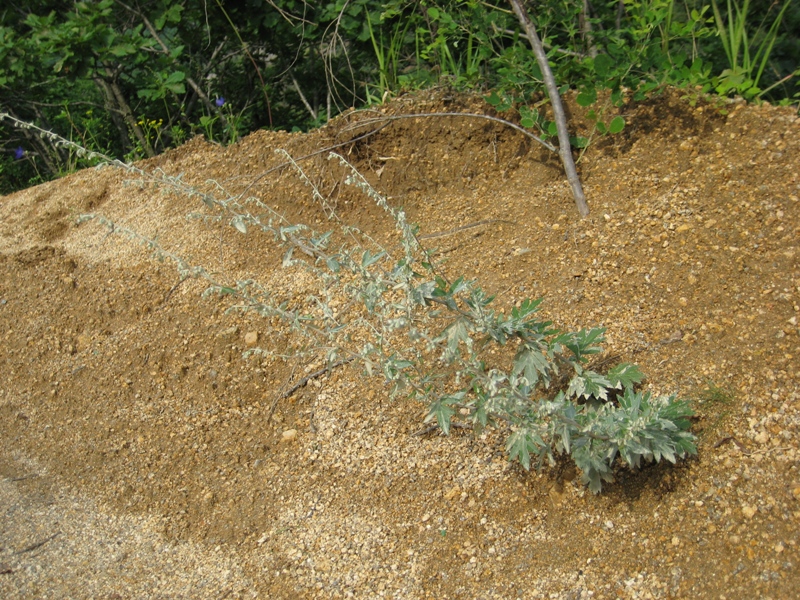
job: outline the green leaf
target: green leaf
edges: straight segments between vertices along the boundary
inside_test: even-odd
[[[541,298],[535,300],[527,299],[522,301],[519,307],[514,307],[512,310],[512,317],[515,319],[522,319],[537,312],[542,301]]]
[[[594,354],[598,353],[602,350],[600,346],[595,345],[605,341],[604,333],[606,328],[593,328],[589,330],[584,329],[571,335],[563,336],[557,339],[566,346],[574,354],[575,358],[582,362],[584,355]]]
[[[549,381],[550,363],[547,357],[538,348],[526,346],[521,348],[516,357],[513,366],[513,375],[522,375],[528,382],[530,388],[535,387],[541,375],[545,381],[545,385]]]
[[[463,391],[453,396],[448,396],[440,398],[433,402],[430,406],[429,411],[424,421],[426,424],[435,418],[440,429],[447,435],[449,435],[452,415],[456,412],[450,405],[462,402],[463,396]]]
[[[431,299],[435,297],[433,293],[436,285],[434,281],[427,281],[413,289],[412,293],[415,303],[422,305],[429,305]]]
[[[596,89],[592,88],[592,89],[583,91],[579,93],[576,100],[579,105],[583,107],[587,107],[596,102],[597,98],[597,93]]]
[[[292,256],[294,251],[294,247],[290,247],[284,256],[282,263],[282,267],[285,268],[291,266],[292,262]]]
[[[247,234],[247,224],[243,216],[238,215],[232,219],[231,224],[236,230],[243,234]]]
[[[469,346],[472,341],[469,335],[466,322],[464,318],[460,318],[446,328],[442,335],[446,343],[445,359],[450,360],[459,354],[459,344],[462,342]],[[438,339],[442,339],[441,335]]]
[[[536,122],[538,115],[538,111],[532,110],[526,106],[521,106],[519,110],[521,118],[521,125],[526,128],[531,128],[535,127]]]
[[[567,398],[596,398],[600,400],[608,400],[607,390],[610,386],[609,380],[600,374],[592,371],[587,370],[574,376],[569,385],[566,394]]]
[[[134,54],[137,52],[137,48],[133,44],[129,43],[120,43],[110,48],[109,52],[115,56],[121,57]]]
[[[333,257],[329,257],[326,261],[327,266],[332,272],[337,273],[339,272],[341,266],[337,259]]]
[[[577,467],[581,470],[581,482],[588,486],[591,492],[596,494],[600,492],[602,488],[602,481],[610,482],[614,481],[612,471],[604,456],[596,451],[590,442],[579,445],[576,442],[573,454],[573,458]]]
[[[365,250],[362,257],[362,262],[361,264],[362,268],[366,269],[374,264],[387,254],[384,250],[372,255],[369,250]]]
[[[528,434],[526,430],[517,430],[509,436],[506,446],[507,451],[511,460],[518,460],[525,470],[530,470],[530,454]]]
[[[579,136],[570,136],[570,142],[572,147],[579,148],[583,148],[587,147],[589,143],[589,139],[585,137]]]
[[[609,133],[615,134],[621,132],[625,126],[625,122],[622,116],[616,116],[611,122],[609,126]]]
[[[484,97],[484,100],[493,107],[497,107],[502,101],[502,100],[496,91],[492,91],[490,95]]]
[[[186,76],[184,72],[180,71],[175,71],[170,74],[165,81],[165,84],[171,84],[178,83],[184,81]]]
[[[615,62],[609,55],[603,54],[599,54],[594,60],[594,68],[595,72],[601,79],[605,79],[610,71],[614,66]]]
[[[607,377],[610,383],[610,386],[616,389],[630,388],[639,383],[644,379],[644,375],[635,364],[623,363],[613,368],[608,372]]]
[[[164,26],[166,22],[176,23],[180,22],[182,12],[184,8],[181,4],[175,3],[155,20],[155,28],[160,31]]]

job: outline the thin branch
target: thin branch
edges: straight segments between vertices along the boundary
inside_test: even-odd
[[[128,127],[132,130],[139,142],[146,155],[150,158],[154,157],[156,154],[149,141],[134,117],[131,109],[123,93],[116,80],[117,74],[108,67],[105,68],[106,77],[104,80],[111,92],[111,95],[116,102],[122,113],[123,118]]]
[[[434,431],[440,428],[438,423],[428,427],[410,434],[411,437],[417,437],[425,435]],[[451,428],[468,429],[473,429],[473,426],[466,424],[451,421],[450,426]]]
[[[172,295],[180,286],[182,284],[189,278],[187,277],[182,277],[166,294],[160,305],[155,310],[160,310],[164,308]]]
[[[417,235],[418,240],[438,238],[447,236],[484,225],[499,222],[517,225],[519,223],[502,219],[486,219],[458,227],[442,232]]]
[[[262,92],[264,96],[266,104],[269,126],[272,127],[273,123],[270,100],[267,91],[267,87],[262,76],[261,71],[240,34],[239,30],[234,23],[220,0],[216,0],[216,3],[220,9],[236,35],[241,45],[243,50],[249,59],[255,70],[261,85]]]
[[[60,531],[55,533],[43,540],[26,547],[19,551],[15,553],[17,555],[25,553],[30,552],[39,548],[53,539],[62,533]]]
[[[347,364],[355,360],[354,356],[349,358],[340,360],[308,375],[304,377],[288,390],[282,393],[280,397],[282,398],[287,398],[300,388],[305,386],[309,381],[325,374],[340,366]]]
[[[383,121],[391,121],[403,119],[417,118],[446,117],[459,117],[483,119],[502,124],[519,132],[540,144],[552,152],[557,152],[556,148],[547,142],[518,125],[506,120],[488,115],[476,113],[446,112],[438,113],[420,113],[400,115],[385,115],[357,122],[350,126],[350,129],[360,125],[366,125]]]
[[[295,162],[315,157],[359,141],[377,133],[395,121],[402,119],[416,119],[434,117],[469,117],[477,119],[484,119],[510,127],[539,143],[552,152],[557,152],[555,147],[516,124],[497,117],[472,113],[457,113],[420,113],[409,115],[386,115],[354,123],[347,129],[383,122],[381,126],[344,142],[332,145],[294,159]],[[257,177],[239,194],[239,198],[243,198],[252,187],[268,175],[292,165],[290,160],[265,171]]]
[[[581,217],[585,217],[589,214],[589,210],[571,151],[568,127],[565,113],[556,82],[551,69],[545,52],[532,21],[522,6],[519,0],[509,0],[519,20],[520,24],[527,34],[531,47],[541,71],[554,114],[554,119],[557,125],[559,142],[559,153],[569,182],[572,189],[574,199]]]
[[[389,125],[389,122],[376,129],[351,139],[347,141],[336,144],[297,158],[292,159],[295,162],[302,161],[353,143],[377,133]],[[243,198],[248,191],[259,181],[270,174],[291,165],[293,161],[287,161],[269,169],[258,176],[239,194],[239,198]]]
[[[32,473],[32,474],[14,478],[7,478],[6,481],[13,482],[23,481],[28,479],[35,478],[39,476],[40,475],[36,473]]]
[[[264,422],[269,423],[276,409],[279,400],[283,398],[283,394],[279,392],[276,395]],[[298,359],[293,366],[289,377],[282,387],[284,387],[291,380],[298,365],[299,359]]]
[[[590,9],[590,5],[588,0],[583,0],[581,12],[579,14],[579,24],[581,31],[581,35],[589,50],[589,56],[592,58],[596,58],[598,54],[597,48],[594,42],[594,38],[591,20]]]
[[[106,110],[112,110],[121,114],[121,111],[112,107],[106,107],[105,105],[101,105],[94,102],[84,101],[75,101],[71,100],[67,103],[64,102],[58,103],[53,103],[39,102],[31,100],[26,100],[30,104],[36,106],[63,108],[66,103],[69,107],[78,106],[89,106]]]
[[[306,97],[302,91],[298,82],[294,75],[295,74],[290,74],[291,79],[294,87],[298,94],[302,102],[311,115],[313,120],[316,121],[318,117],[317,113],[311,106]]]
[[[543,47],[557,53],[578,58],[585,58],[586,54],[557,47],[553,47],[550,43],[542,42]],[[500,28],[494,23],[492,23],[492,27],[495,33],[500,33],[510,35],[514,35],[519,32],[509,29],[504,29]],[[527,34],[523,32],[518,35],[524,39],[529,41]]]

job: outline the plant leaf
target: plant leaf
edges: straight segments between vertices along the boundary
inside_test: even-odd
[[[622,363],[611,369],[607,374],[607,378],[611,387],[618,389],[629,388],[639,383],[644,379],[644,375],[636,365],[628,363]]]

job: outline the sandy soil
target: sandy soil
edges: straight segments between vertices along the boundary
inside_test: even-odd
[[[353,144],[371,113],[354,113],[308,135],[258,132],[224,149],[198,139],[138,166],[205,189],[250,194],[291,221],[326,229],[326,215],[291,168],[271,169],[285,160],[273,152],[280,147],[299,158],[334,144],[396,206],[403,206],[445,263],[447,275],[476,277],[507,307],[526,297],[543,297],[546,315],[561,327],[607,326],[609,353],[638,364],[647,375],[646,388],[693,400],[699,452],[692,460],[617,473],[617,480],[596,497],[585,490],[567,464],[529,473],[506,460],[503,430],[421,434],[423,405],[390,397],[380,378],[368,379],[356,364],[342,365],[282,398],[283,392],[324,365],[322,356],[299,355],[303,342],[273,319],[228,312],[230,299],[202,295],[202,281],[181,279],[170,261],[158,262],[140,245],[92,222],[76,225],[78,215],[92,211],[159,242],[163,249],[228,281],[254,277],[291,305],[303,306],[315,282],[281,266],[282,252],[268,237],[218,223],[198,199],[171,193],[116,169],[91,169],[0,199],[0,596],[7,598],[694,598],[790,598],[800,586],[798,536],[800,525],[800,395],[798,321],[800,317],[800,118],[784,108],[690,102],[674,91],[656,100],[625,106],[626,131],[592,145],[579,164],[592,214],[580,221],[555,157],[511,129],[475,119],[400,120]],[[338,215],[390,248],[397,245],[391,222],[365,197],[344,184],[344,170],[318,154],[300,163]],[[486,111],[481,99],[441,91],[397,99],[381,110],[390,115],[424,111]],[[255,346],[268,354],[243,356]]]

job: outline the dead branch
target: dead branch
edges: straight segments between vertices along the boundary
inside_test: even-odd
[[[26,547],[21,550],[16,552],[15,554],[18,555],[33,551],[39,548],[53,539],[62,533],[60,531],[53,534],[47,538],[41,541]]]
[[[295,77],[291,72],[290,75],[293,85],[301,100],[303,104],[309,112],[313,120],[317,120],[318,116],[316,112],[310,104],[301,89],[299,83]]]
[[[434,113],[419,113],[399,115],[384,115],[361,121],[355,123],[348,128],[352,129],[360,125],[367,125],[385,121],[392,121],[396,120],[418,118],[457,117],[474,118],[487,120],[499,123],[515,130],[542,145],[549,150],[553,152],[558,151],[555,147],[547,142],[518,125],[504,119],[483,114],[473,113],[449,112],[438,112]]]
[[[310,374],[304,377],[288,390],[281,395],[281,398],[287,398],[300,388],[305,386],[309,381],[329,372],[338,367],[351,362],[356,359],[353,356],[336,362]]]
[[[435,424],[428,427],[418,431],[409,435],[412,437],[417,437],[425,435],[434,431],[440,428],[438,424]],[[450,425],[451,428],[468,429],[472,429],[473,427],[472,425],[455,422],[451,422]]]
[[[351,130],[357,127],[383,123],[373,130],[346,141],[329,146],[300,157],[294,158],[293,162],[299,162],[329,152],[364,139],[377,133],[397,120],[413,118],[448,117],[462,117],[483,119],[499,123],[511,128],[534,140],[553,152],[557,151],[555,147],[521,127],[509,121],[488,115],[469,113],[447,112],[449,113],[419,113],[403,115],[386,115],[358,121],[343,129],[343,131]],[[238,197],[242,199],[253,186],[268,175],[291,165],[292,161],[286,161],[262,173],[248,184]]]

